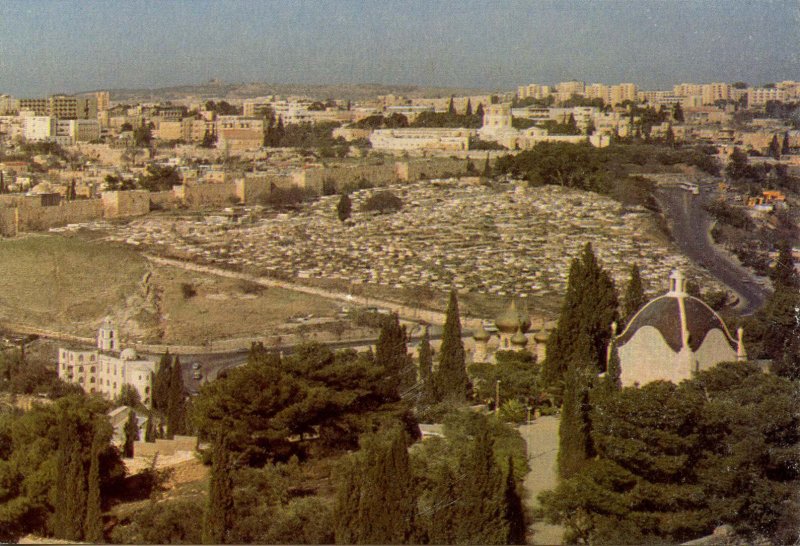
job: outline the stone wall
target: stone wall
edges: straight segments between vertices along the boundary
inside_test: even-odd
[[[172,440],[164,439],[156,439],[153,443],[141,441],[134,441],[134,457],[152,457],[157,454],[163,456],[170,456],[180,452],[192,452],[196,450],[197,440],[197,436],[187,436],[175,435]]]
[[[236,194],[242,204],[257,204],[261,198],[269,195],[273,184],[277,187],[282,188],[286,188],[295,183],[291,176],[287,175],[257,174],[253,175],[247,174],[244,178],[240,179],[235,182],[236,188]]]
[[[191,208],[196,208],[212,206],[219,207],[231,205],[233,198],[238,198],[236,186],[235,182],[212,184],[203,184],[174,186],[173,191],[175,196]]]
[[[85,222],[98,219],[103,217],[103,204],[101,199],[87,199],[65,202],[55,206],[20,206],[15,208],[18,212],[17,231],[35,231],[44,230],[54,227],[75,223]]]
[[[167,190],[169,191],[154,192],[150,192],[149,197],[150,203],[157,208],[170,208],[176,206],[179,202],[174,190]]]
[[[102,200],[105,218],[115,218],[144,215],[150,212],[150,192],[146,190],[134,190],[130,191],[111,191],[102,193]]]

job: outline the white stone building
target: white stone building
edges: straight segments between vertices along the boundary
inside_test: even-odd
[[[134,349],[130,348],[120,350],[120,342],[118,332],[107,318],[98,330],[96,350],[73,350],[60,348],[58,356],[58,375],[62,380],[80,385],[88,393],[99,393],[110,399],[114,399],[121,393],[123,385],[128,384],[134,387],[138,392],[143,405],[150,407],[152,400],[152,384],[157,365],[155,361],[139,357]]]
[[[667,294],[653,299],[640,309],[620,335],[614,338],[620,361],[622,386],[643,385],[660,379],[676,383],[691,378],[695,372],[708,369],[722,362],[743,361],[747,358],[742,339],[743,331],[739,328],[737,339],[733,338],[721,318],[701,300],[686,293],[686,280],[680,271],[674,271],[670,276],[670,288]]]

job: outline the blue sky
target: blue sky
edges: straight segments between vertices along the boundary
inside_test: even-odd
[[[3,0],[0,4],[0,91],[22,97],[104,88],[153,87],[202,82],[214,77],[231,82],[259,81],[281,83],[376,83],[474,87],[488,89],[514,89],[518,84],[576,79],[612,83],[629,80],[651,90],[683,81],[746,81],[754,85],[784,79],[800,80],[800,1],[749,0],[657,1],[428,1],[379,0],[187,1],[91,1]]]

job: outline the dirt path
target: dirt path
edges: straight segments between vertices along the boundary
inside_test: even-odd
[[[524,485],[529,495],[528,500],[529,504],[534,507],[539,507],[537,497],[541,492],[555,488],[557,484],[557,463],[559,419],[553,416],[539,417],[529,425],[523,425],[519,427],[520,433],[526,441],[528,448],[530,471],[525,478]],[[536,521],[528,528],[533,534],[531,544],[542,545],[562,544],[563,529],[559,526],[547,524],[541,521]]]

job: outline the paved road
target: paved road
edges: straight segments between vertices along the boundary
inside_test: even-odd
[[[202,382],[206,380],[214,380],[224,370],[242,365],[246,362],[249,350],[240,350],[224,353],[207,353],[184,355],[179,355],[185,384],[189,392],[198,392]],[[363,348],[375,344],[377,339],[370,340],[346,341],[322,344],[333,350],[349,348]],[[429,331],[431,341],[441,339],[442,333],[441,326],[431,326]],[[421,333],[412,331],[409,341],[409,347],[414,348],[420,339]],[[285,346],[276,348],[284,354],[291,354],[295,346]],[[471,337],[472,331],[467,330],[463,332],[464,338]],[[149,355],[157,360],[161,355]],[[199,373],[199,377],[195,379],[195,373]]]
[[[760,286],[751,272],[737,263],[726,253],[714,245],[709,233],[713,219],[703,210],[703,204],[714,197],[712,193],[704,192],[696,196],[685,190],[674,188],[660,188],[655,195],[668,221],[672,236],[680,250],[697,264],[706,268],[712,275],[738,295],[740,301],[737,308],[742,315],[750,315],[762,306],[768,294],[767,290]]]
[[[519,427],[520,433],[526,441],[529,459],[530,470],[524,481],[524,486],[528,494],[528,505],[535,507],[539,506],[537,496],[544,491],[554,489],[558,483],[557,470],[557,458],[559,435],[559,418],[554,416],[545,416],[537,419],[529,425],[523,425]],[[563,529],[559,526],[548,524],[542,521],[536,520],[528,530],[534,534],[529,540],[530,544],[545,545],[562,544]]]

